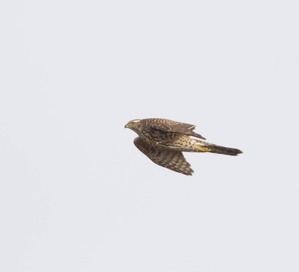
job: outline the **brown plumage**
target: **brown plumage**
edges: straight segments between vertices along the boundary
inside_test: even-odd
[[[134,141],[135,146],[155,163],[159,165],[180,173],[187,175],[192,175],[193,171],[190,165],[186,160],[182,152],[208,152],[235,156],[243,152],[241,150],[233,148],[229,148],[208,143],[204,141],[204,137],[194,132],[195,126],[190,124],[183,123],[165,119],[153,118],[148,119],[136,119],[127,123],[125,127],[134,130],[139,136]]]

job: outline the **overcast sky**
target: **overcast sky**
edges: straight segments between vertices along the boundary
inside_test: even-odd
[[[298,1],[70,1],[66,0],[38,1],[4,1],[0,5],[0,241],[0,270],[7,272],[87,272],[91,271],[168,272],[232,272],[299,271],[299,201],[298,146],[299,32]],[[162,117],[197,125],[196,131],[206,137],[209,142],[242,149],[244,154],[234,157],[211,154],[185,154],[195,172],[191,178],[156,165],[134,147],[133,141],[137,134],[123,127],[132,118]]]

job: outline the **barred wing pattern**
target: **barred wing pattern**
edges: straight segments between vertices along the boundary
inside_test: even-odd
[[[147,144],[146,142],[139,137],[137,137],[134,141],[135,146],[150,159],[155,163],[159,165],[167,168],[174,171],[187,175],[192,175],[193,171],[191,168],[191,166],[186,160],[182,152],[169,149],[162,148]]]

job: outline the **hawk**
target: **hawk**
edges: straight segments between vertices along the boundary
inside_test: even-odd
[[[194,132],[195,126],[193,125],[170,120],[157,118],[151,118],[147,119],[135,119],[128,122],[125,126],[125,128],[129,128],[138,134],[139,137],[135,138],[134,143],[137,148],[156,164],[174,171],[187,175],[192,175],[193,171],[190,164],[186,160],[182,152],[208,152],[235,156],[243,152],[239,149],[220,146],[206,142],[204,137],[199,134]]]

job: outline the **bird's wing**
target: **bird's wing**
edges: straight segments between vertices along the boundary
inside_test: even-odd
[[[201,135],[192,131],[195,129],[195,125],[184,123],[174,121],[165,119],[156,119],[152,118],[154,119],[145,119],[146,127],[150,130],[154,131],[157,130],[166,132],[170,132],[180,134],[182,134],[199,138],[205,140],[205,138]]]
[[[153,146],[148,144],[143,140],[139,137],[137,137],[134,141],[135,146],[150,159],[155,163],[163,167],[165,167],[169,169],[186,175],[192,175],[193,171],[191,168],[191,166],[186,160],[182,152],[169,149],[162,148]]]

